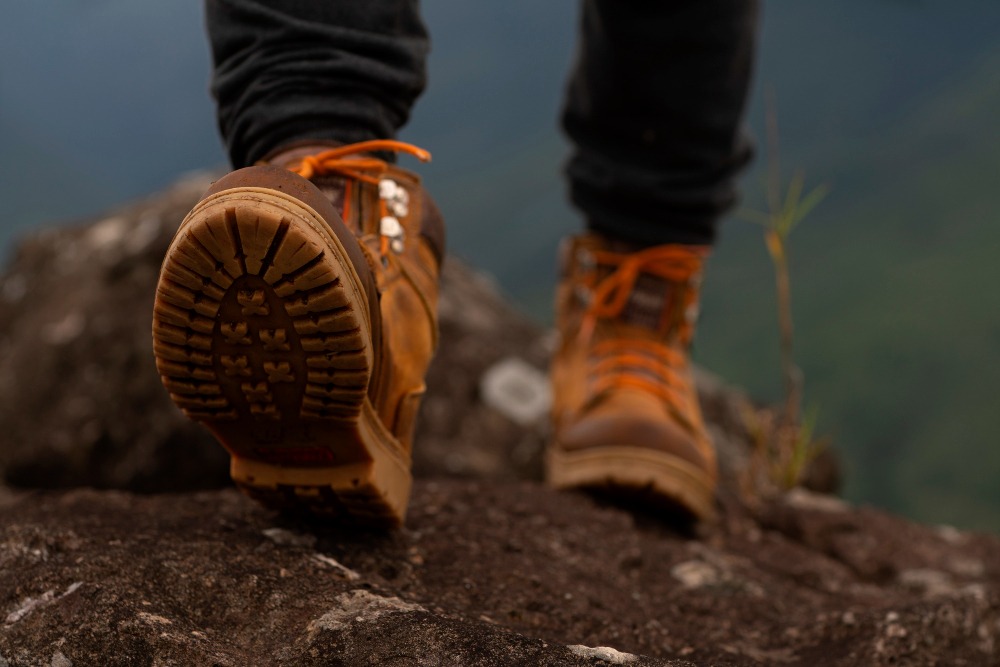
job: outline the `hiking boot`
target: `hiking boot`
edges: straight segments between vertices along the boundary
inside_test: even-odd
[[[562,276],[557,295],[557,326],[562,338],[552,364],[554,437],[547,453],[547,477],[554,487],[607,490],[703,518],[713,517],[717,473],[715,454],[701,417],[688,360],[688,350],[694,330],[701,270],[708,248],[672,244],[624,253],[594,234],[570,239],[563,246]]]
[[[443,226],[438,211],[413,174],[371,156],[376,151],[404,151],[429,160],[427,152],[400,142],[376,141],[339,147],[315,146],[287,150],[261,165],[240,169],[215,182],[182,223],[167,252],[158,282],[153,319],[154,350],[159,373],[174,402],[191,418],[204,424],[231,454],[231,477],[243,491],[269,506],[394,525],[402,524],[411,488],[411,444],[415,417],[425,388],[423,379],[436,346],[438,274],[443,251]]]

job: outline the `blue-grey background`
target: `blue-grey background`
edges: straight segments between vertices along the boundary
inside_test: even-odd
[[[830,183],[831,195],[792,237],[793,292],[800,361],[806,373],[807,403],[815,405],[848,464],[847,496],[931,521],[1000,531],[1000,44],[1000,4],[990,0],[843,0],[839,2],[772,0],[765,8],[761,54],[748,121],[757,137],[763,136],[763,89],[775,90],[783,166],[804,169],[809,184]],[[122,201],[163,187],[185,171],[224,164],[207,89],[209,68],[199,0],[37,0],[8,4],[0,28],[0,246],[5,249],[20,232],[59,220],[80,219]],[[555,242],[579,224],[566,202],[558,170],[568,150],[555,124],[565,73],[572,57],[577,7],[575,2],[424,0],[424,10],[434,38],[430,86],[403,137],[434,151],[435,161],[422,170],[449,220],[452,250],[495,274],[504,288],[534,317],[549,322]],[[736,220],[727,222],[710,270],[696,355],[700,362],[767,400],[780,394],[773,279],[758,227]],[[760,161],[744,182],[746,208],[762,207]]]

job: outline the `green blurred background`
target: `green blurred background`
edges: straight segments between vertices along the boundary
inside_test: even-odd
[[[756,137],[763,137],[763,89],[775,90],[783,166],[804,169],[808,184],[828,183],[832,193],[792,237],[793,304],[808,404],[819,407],[821,432],[831,433],[846,462],[848,498],[881,506],[924,521],[1000,531],[1000,89],[1000,4],[992,0],[845,0],[831,2],[775,0],[764,7],[760,56],[748,121]],[[59,220],[80,219],[122,201],[164,187],[184,171],[224,165],[207,90],[209,63],[199,0],[37,0],[6,6],[0,34],[0,247],[7,249],[20,232]],[[577,229],[578,217],[566,205],[559,169],[568,151],[555,122],[567,67],[572,59],[576,2],[424,0],[424,11],[434,38],[430,86],[403,137],[433,150],[436,160],[423,170],[450,223],[451,250],[491,272],[518,303],[538,320],[548,323],[558,237]],[[701,363],[767,401],[780,393],[773,280],[759,227],[729,220],[710,267],[696,356]],[[762,208],[761,159],[744,180],[745,207]]]

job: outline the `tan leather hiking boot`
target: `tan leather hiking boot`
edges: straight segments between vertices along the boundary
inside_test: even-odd
[[[410,455],[414,421],[424,390],[424,376],[436,346],[438,274],[443,250],[443,226],[438,212],[415,175],[368,155],[376,150],[406,151],[428,160],[426,152],[396,141],[378,141],[333,148],[314,147],[288,150],[263,165],[238,170],[217,181],[183,221],[166,254],[157,289],[153,322],[154,349],[159,373],[173,400],[189,417],[203,423],[232,455],[231,474],[239,488],[270,506],[359,518],[368,522],[401,524],[411,488]]]
[[[547,479],[558,488],[591,488],[643,495],[703,518],[713,516],[716,463],[714,450],[705,430],[692,381],[687,353],[694,329],[701,267],[708,248],[674,245],[660,246],[629,253],[613,251],[599,236],[587,235],[568,240],[563,249],[563,277],[557,293],[557,326],[562,338],[552,366],[554,438],[547,455]]]

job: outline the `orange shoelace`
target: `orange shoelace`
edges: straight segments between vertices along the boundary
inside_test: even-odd
[[[353,181],[359,181],[379,186],[382,176],[392,168],[385,160],[373,157],[367,153],[386,151],[410,154],[424,162],[431,161],[431,153],[412,144],[395,140],[372,140],[332,148],[313,155],[303,157],[296,166],[290,166],[290,170],[307,179],[329,175],[341,176],[345,178],[342,217],[346,220],[350,217],[351,190]],[[389,256],[392,243],[391,237],[383,233],[380,242],[380,253],[384,260]],[[395,217],[390,215],[386,202],[380,199],[380,220],[391,218],[396,229],[401,229]]]
[[[379,176],[389,170],[390,166],[386,161],[363,154],[382,151],[400,152],[410,154],[424,162],[431,161],[431,154],[427,151],[411,144],[395,140],[372,140],[332,148],[313,155],[302,158],[298,166],[290,170],[307,179],[331,174],[378,185]]]
[[[629,387],[640,389],[659,397],[666,402],[683,422],[688,422],[684,383],[678,378],[676,370],[686,365],[686,350],[673,344],[677,337],[686,338],[691,325],[682,313],[697,300],[697,292],[689,284],[693,276],[698,275],[707,250],[670,245],[655,247],[629,254],[595,250],[592,255],[596,265],[615,266],[615,270],[600,281],[592,292],[591,301],[583,317],[580,332],[582,344],[590,345],[599,319],[618,319],[627,306],[640,275],[647,274],[681,285],[671,307],[664,303],[659,330],[662,340],[614,335],[593,344],[590,351],[592,381],[591,394],[597,396],[610,389]]]
[[[590,303],[584,316],[580,335],[589,339],[599,318],[617,318],[625,308],[641,274],[646,273],[674,283],[686,283],[699,271],[707,251],[699,248],[691,248],[674,245],[664,245],[650,248],[630,254],[625,254],[608,251],[593,251],[592,256],[596,264],[617,267],[613,272],[601,280],[593,291]],[[671,313],[665,308],[663,318],[671,317]]]

